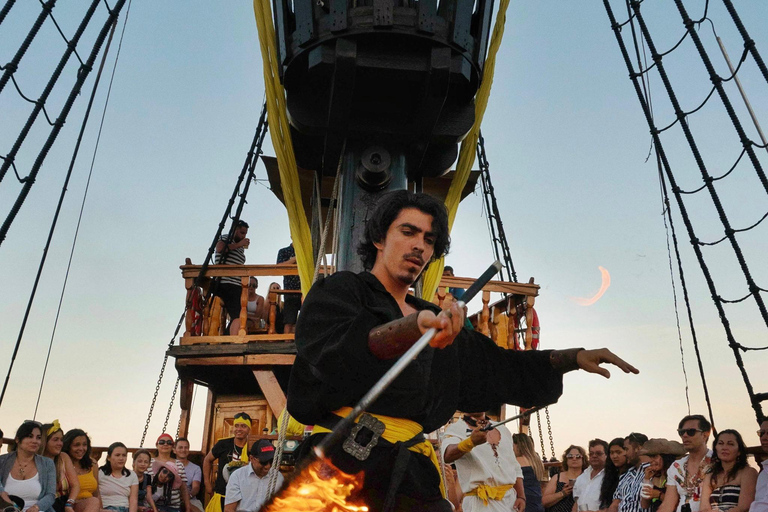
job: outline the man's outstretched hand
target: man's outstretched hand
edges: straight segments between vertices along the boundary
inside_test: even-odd
[[[590,373],[595,373],[601,375],[606,378],[610,378],[610,372],[599,365],[606,363],[611,364],[616,366],[626,373],[631,373],[638,374],[639,370],[616,355],[606,348],[601,349],[581,350],[577,353],[576,361],[580,369],[584,370]]]
[[[422,335],[430,328],[434,328],[438,331],[429,345],[435,348],[444,348],[452,343],[463,327],[465,315],[464,309],[459,307],[457,302],[454,302],[449,309],[443,311],[436,316],[432,311],[426,310],[420,311],[418,317],[418,325]]]

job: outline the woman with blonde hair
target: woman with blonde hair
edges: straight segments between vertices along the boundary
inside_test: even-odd
[[[64,433],[58,421],[54,419],[52,423],[43,424],[41,443],[38,453],[53,460],[56,472],[56,500],[53,507],[56,512],[73,512],[75,501],[80,491],[79,479],[72,461],[68,454],[63,452],[63,439]]]
[[[550,480],[542,496],[542,504],[551,512],[570,512],[573,508],[574,504],[573,491],[573,485],[578,477],[588,465],[586,452],[582,446],[570,445],[563,454],[562,470],[556,477]]]
[[[517,433],[512,435],[514,452],[523,472],[523,482],[525,491],[526,503],[525,512],[544,512],[542,501],[541,482],[546,481],[547,475],[542,461],[536,452],[533,440],[527,434]]]

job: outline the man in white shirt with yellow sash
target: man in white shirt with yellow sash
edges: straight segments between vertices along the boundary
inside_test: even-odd
[[[463,512],[487,511],[522,512],[525,508],[525,497],[522,470],[514,455],[512,436],[506,428],[493,429],[488,431],[481,430],[490,422],[484,413],[471,413],[447,427],[443,444],[444,462],[455,464],[464,498],[462,502]]]

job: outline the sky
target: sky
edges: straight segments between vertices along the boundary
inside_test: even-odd
[[[557,456],[571,443],[582,444],[595,437],[609,439],[636,431],[673,440],[678,419],[687,414],[685,364],[691,413],[705,413],[706,407],[680,288],[677,293],[682,342],[681,354],[657,167],[649,156],[650,133],[601,2],[512,1],[483,130],[492,177],[519,280],[533,277],[542,288],[535,304],[541,321],[541,348],[608,347],[640,369],[638,377],[614,371],[610,381],[582,373],[566,374],[564,395],[549,410]],[[186,257],[202,262],[241,168],[256,126],[264,92],[260,56],[251,2],[132,2],[37,416],[38,421],[58,418],[66,429],[84,427],[98,446],[118,441],[138,447],[166,348],[184,307],[184,288],[178,267]],[[0,426],[9,437],[20,422],[33,414],[118,43],[117,31],[5,398],[0,410]],[[0,250],[0,372],[6,372],[93,81],[92,73]],[[754,416],[731,350],[684,229],[677,205],[672,206],[702,359],[718,427],[740,429],[749,444],[756,445]],[[251,224],[248,263],[270,263],[289,240],[285,210],[262,180],[252,187],[242,217]],[[447,261],[460,276],[476,276],[494,259],[479,191],[462,202],[452,234],[453,244]],[[711,174],[720,175],[732,165],[742,149],[717,95],[688,120]],[[751,226],[768,210],[768,201],[746,156],[730,176],[716,184],[733,227]],[[689,38],[663,61],[684,111],[693,110],[712,87]],[[65,44],[51,23],[46,21],[16,74],[18,85],[30,98],[39,96]],[[745,281],[729,245],[702,249],[721,297],[736,298],[746,295]],[[668,50],[683,35],[684,27],[671,2],[643,2],[643,11],[658,49]],[[700,187],[701,177],[678,125],[663,133],[662,141],[680,187],[687,190]],[[37,2],[17,2],[0,29],[0,62],[9,62],[39,11]],[[9,83],[0,95],[0,155],[9,151],[31,110]],[[768,331],[751,300],[726,308],[738,341],[747,346],[767,346]],[[686,206],[700,241],[718,240],[724,232],[708,195],[686,196]],[[756,283],[768,289],[766,224],[738,236]],[[763,0],[742,0],[736,6],[764,59],[768,54],[768,5]],[[749,57],[738,73],[757,116],[768,130],[768,86]],[[734,62],[744,46],[720,1],[711,1],[708,14]],[[170,361],[147,438],[154,441],[161,429],[176,376]],[[651,71],[650,91],[658,126],[671,124],[674,114],[657,73]],[[767,353],[751,351],[743,357],[756,392],[768,391]],[[47,133],[38,121],[16,160],[21,174],[27,173]],[[65,34],[73,34],[86,6],[80,2],[56,7],[53,13]],[[48,103],[52,118],[61,107],[77,68],[70,62]],[[206,390],[198,388],[193,407],[192,448],[200,447]],[[708,22],[699,31],[718,73],[729,75]],[[10,173],[0,184],[0,210],[4,218],[21,187]],[[751,139],[758,137],[732,81],[725,87]],[[582,307],[575,298],[593,296],[601,286],[601,266],[609,271],[612,284],[595,304]],[[705,2],[686,1],[691,17],[700,18]],[[623,2],[611,1],[620,22],[628,16]],[[95,24],[82,37],[89,47],[96,34]],[[755,149],[762,166],[768,168],[768,153]],[[106,17],[102,3],[95,18],[100,26]],[[170,422],[174,431],[179,411],[175,405]],[[257,178],[267,178],[260,164]],[[267,140],[265,154],[274,154]]]

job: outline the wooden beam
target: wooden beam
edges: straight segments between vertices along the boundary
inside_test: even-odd
[[[292,365],[295,360],[295,355],[291,354],[257,354],[256,355],[205,357],[178,358],[176,365],[185,367],[192,366],[240,365]]]
[[[234,277],[251,276],[285,276],[298,275],[298,270],[297,265],[278,264],[268,265],[226,265],[210,265],[207,270],[206,276],[211,277],[230,276]],[[183,265],[179,267],[181,268],[183,278],[195,278],[200,273],[201,265]]]
[[[269,370],[261,369],[254,369],[253,373],[267,401],[275,416],[278,417],[286,407],[286,398],[273,372]]]
[[[484,291],[523,295],[530,296],[538,296],[539,285],[528,283],[519,283],[499,281],[490,281],[487,285],[483,287]],[[473,278],[455,277],[443,276],[438,286],[445,287],[468,288],[476,280]]]
[[[182,336],[179,344],[183,346],[187,345],[208,344],[212,345],[217,344],[246,344],[252,342],[270,342],[293,341],[295,337],[293,333],[280,334],[280,333],[273,334],[261,334],[243,335],[221,336]]]

